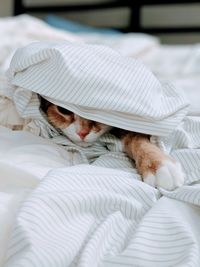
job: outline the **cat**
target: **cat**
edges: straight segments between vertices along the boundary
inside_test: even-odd
[[[183,185],[184,181],[184,174],[180,164],[172,158],[166,154],[158,147],[150,142],[150,136],[145,134],[132,132],[130,131],[117,128],[95,121],[89,120],[78,115],[69,110],[51,103],[42,97],[40,97],[41,104],[40,107],[42,111],[46,114],[48,120],[54,127],[58,129],[74,143],[80,146],[86,147],[92,145],[101,136],[105,133],[109,132],[122,141],[124,151],[128,156],[128,157],[135,161],[136,167],[144,182],[154,187],[161,187],[168,190],[172,190]]]

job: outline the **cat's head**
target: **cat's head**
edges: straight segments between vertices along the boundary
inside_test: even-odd
[[[63,134],[67,136],[72,142],[81,146],[86,147],[91,145],[102,135],[107,132],[111,129],[111,127],[102,123],[97,122],[83,118],[72,112],[66,109],[51,103],[48,106],[45,113],[46,113],[49,121],[53,126],[61,130]]]

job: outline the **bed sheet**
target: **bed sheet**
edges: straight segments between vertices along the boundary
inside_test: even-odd
[[[171,81],[176,87],[180,89],[180,92],[185,94],[186,97],[191,104],[189,112],[190,115],[200,115],[200,107],[199,103],[200,97],[200,92],[199,88],[200,80],[200,44],[188,45],[162,45],[157,38],[149,35],[139,33],[137,34],[128,34],[124,36],[108,36],[100,34],[81,34],[80,36],[88,43],[102,44],[110,47],[118,51],[124,55],[140,59],[146,66],[148,66],[159,79]]]
[[[47,173],[53,168],[59,168],[68,166],[69,164],[66,159],[68,155],[66,151],[61,147],[55,145],[47,140],[37,137],[27,132],[12,132],[9,128],[0,127],[0,168],[1,172],[0,179],[0,246],[0,266],[3,266],[2,263],[7,244],[8,237],[12,227],[12,223],[15,219],[16,211],[19,204]]]
[[[1,171],[0,184],[1,192],[0,197],[1,201],[0,208],[0,226],[1,232],[0,239],[1,253],[1,266],[22,266],[26,267],[31,266],[119,266],[199,266],[200,262],[199,252],[200,248],[200,227],[199,223],[200,215],[200,190],[199,183],[192,187],[185,186],[172,192],[160,191],[136,179],[134,173],[95,165],[87,165],[83,164],[69,167],[70,161],[66,160],[69,156],[64,148],[54,144],[49,141],[22,131],[14,132],[6,128],[0,127],[0,165]]]
[[[200,107],[199,103],[200,99],[200,90],[199,86],[200,82],[200,67],[199,69],[200,61],[200,44],[195,44],[193,45],[176,45],[178,46],[161,45],[148,51],[146,54],[140,55],[140,59],[153,71],[155,75],[161,79],[171,81],[178,89],[179,87],[180,92],[184,92],[185,96],[189,100],[190,104],[189,114],[193,116],[200,116]]]
[[[116,169],[120,164],[116,161],[110,166],[104,167],[101,160],[92,166],[84,165],[70,166],[79,163],[74,157],[73,151],[67,152],[64,148],[30,133],[20,131],[14,132],[1,126],[0,133],[0,266],[4,267],[55,266],[97,266],[108,267],[121,266],[146,267],[178,266],[182,267],[189,266],[196,267],[200,266],[200,200],[199,171],[192,172],[192,167],[199,168],[200,152],[196,153],[198,149],[189,149],[193,156],[190,163],[191,169],[187,168],[190,175],[188,182],[194,185],[186,186],[172,192],[155,189],[141,182],[139,177],[135,171],[131,172]],[[121,53],[139,58],[161,79],[170,79],[183,90],[191,101],[190,115],[195,117],[199,120],[200,111],[198,102],[199,96],[199,45],[178,47],[161,46],[157,40],[140,36],[137,44],[137,35],[119,40],[104,40],[105,45],[109,45]],[[89,37],[80,37],[48,28],[37,20],[37,27],[35,19],[28,17],[21,17],[2,21],[0,35],[7,38],[5,43],[1,43],[2,52],[0,66],[1,77],[0,84],[0,90],[6,82],[4,73],[15,50],[20,46],[36,40],[44,40],[54,39],[78,41],[97,42]],[[23,123],[20,119],[13,116],[14,112],[12,103],[6,102],[10,105],[6,121],[0,123],[4,125],[13,125],[14,120],[18,126]],[[173,151],[174,157],[180,158],[187,167],[188,158],[184,149]],[[10,20],[10,29],[18,29],[14,43],[12,31],[2,30]],[[28,25],[23,37],[19,31],[24,23]],[[38,37],[38,27],[43,28],[43,33]],[[103,43],[100,39],[98,35],[98,44]],[[141,41],[144,45],[139,49]],[[3,120],[6,115],[1,113]],[[1,99],[4,104],[6,99]],[[106,157],[102,162],[106,163]]]

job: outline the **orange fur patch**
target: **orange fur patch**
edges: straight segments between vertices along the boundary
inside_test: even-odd
[[[156,172],[159,168],[164,160],[170,160],[170,158],[166,155],[155,145],[151,143],[150,144],[149,136],[143,134],[139,134],[128,132],[123,138],[123,142],[125,151],[129,156],[130,157],[135,160],[135,163],[138,170],[140,174],[144,177],[150,173],[155,174]]]
[[[47,114],[49,122],[54,126],[57,128],[63,129],[67,127],[72,123],[74,119],[74,115],[73,114],[67,115],[65,115],[59,112],[56,105],[50,105],[47,110]]]

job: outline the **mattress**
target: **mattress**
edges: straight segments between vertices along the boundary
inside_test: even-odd
[[[101,35],[92,35],[78,36],[53,29],[37,19],[27,16],[22,16],[17,18],[1,19],[0,23],[1,45],[2,52],[0,64],[0,90],[1,94],[0,163],[0,266],[4,267],[55,266],[107,266],[145,266],[149,267],[176,266],[192,266],[196,267],[200,265],[200,187],[199,183],[200,177],[200,142],[199,138],[200,110],[199,101],[200,97],[199,84],[199,45],[183,46],[162,46],[155,37],[141,34],[131,34],[106,38]],[[103,44],[111,47],[125,55],[140,59],[161,81],[168,80],[172,81],[186,97],[190,103],[186,126],[183,131],[188,133],[189,139],[177,138],[175,142],[180,141],[172,152],[173,156],[181,161],[187,175],[186,184],[180,188],[173,191],[168,191],[161,188],[156,189],[142,182],[140,177],[128,160],[120,157],[112,151],[112,162],[105,153],[91,164],[81,161],[75,150],[69,150],[50,139],[39,137],[39,131],[30,127],[23,131],[13,131],[7,128],[23,127],[27,122],[16,114],[15,104],[3,95],[3,90],[6,84],[5,72],[16,49],[21,46],[37,40],[52,40],[50,39]],[[27,31],[21,32],[20,27],[26,23]],[[43,34],[36,32],[36,25],[41,28]],[[13,29],[17,32],[13,38]],[[7,32],[5,28],[5,22],[7,26]]]

